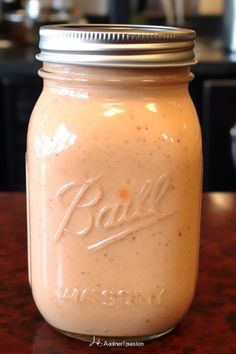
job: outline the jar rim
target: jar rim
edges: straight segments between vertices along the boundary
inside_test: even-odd
[[[83,25],[73,24],[46,25],[40,28],[40,38],[39,47],[41,51],[36,57],[38,60],[50,62],[91,66],[118,67],[157,67],[188,66],[196,63],[194,51],[194,46],[196,34],[193,30],[184,28],[157,26],[135,25],[89,24]]]

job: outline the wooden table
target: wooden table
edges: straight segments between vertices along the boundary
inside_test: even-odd
[[[226,193],[212,193],[203,195],[202,224],[199,277],[196,294],[191,308],[180,324],[168,335],[157,340],[146,343],[143,347],[135,348],[109,348],[105,347],[101,348],[68,338],[54,331],[43,319],[37,310],[33,302],[27,278],[26,226],[25,203],[25,195],[18,193],[0,193],[0,342],[0,353],[5,354],[19,353],[24,354],[52,354],[117,352],[123,351],[127,353],[189,354],[236,354],[236,194]]]

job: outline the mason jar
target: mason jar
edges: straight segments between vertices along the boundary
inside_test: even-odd
[[[91,341],[94,335],[103,338],[148,340],[162,335],[174,328],[188,310],[194,295],[198,264],[202,168],[201,137],[198,118],[188,91],[188,84],[192,77],[189,66],[195,63],[194,48],[195,32],[191,30],[163,27],[120,25],[56,25],[42,27],[40,31],[40,54],[36,57],[44,63],[39,73],[44,82],[43,90],[32,113],[28,130],[27,160],[28,238],[30,281],[34,300],[41,314],[50,325],[66,335]]]

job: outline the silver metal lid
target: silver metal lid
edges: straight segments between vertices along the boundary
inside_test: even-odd
[[[90,25],[54,25],[44,26],[40,28],[40,40],[39,47],[41,51],[36,57],[38,60],[57,63],[77,64],[81,65],[90,66],[121,67],[160,67],[183,66],[195,64],[196,62],[194,51],[194,42],[196,35],[194,30],[170,27],[135,25]]]

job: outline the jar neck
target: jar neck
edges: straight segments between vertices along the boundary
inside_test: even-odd
[[[61,64],[57,64],[44,62],[43,68],[39,70],[39,74],[44,80],[57,81],[64,84],[68,83],[68,85],[73,83],[94,85],[99,86],[113,87],[126,86],[128,87],[147,86],[174,85],[179,84],[186,84],[193,79],[193,75],[190,70],[190,66],[182,67],[160,68],[141,69],[143,68],[127,68],[91,67],[75,65]]]

